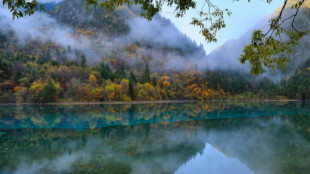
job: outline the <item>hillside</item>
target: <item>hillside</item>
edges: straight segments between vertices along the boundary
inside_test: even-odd
[[[4,8],[0,8],[0,102],[88,102],[146,100],[176,100],[245,99],[280,99],[287,98],[310,99],[307,83],[302,82],[307,79],[308,65],[302,68],[303,76],[297,70],[293,79],[306,78],[299,82],[298,89],[291,86],[292,81],[286,80],[280,83],[276,83],[268,78],[255,78],[244,71],[236,71],[237,67],[242,70],[241,66],[235,57],[246,42],[242,40],[230,41],[206,57],[204,49],[179,31],[169,20],[157,15],[149,22],[138,16],[139,10],[138,6],[122,7],[111,13],[101,8],[90,7],[86,11],[83,5],[84,0],[67,0],[57,5],[49,5],[49,14],[43,14],[37,13],[32,16],[13,21],[10,12]],[[306,37],[302,45],[295,54],[300,60],[307,52],[309,41]],[[205,66],[214,67],[204,71]],[[208,60],[214,64],[208,64],[205,60]]]
[[[48,14],[37,14],[12,22],[9,10],[1,8],[0,15],[1,20],[0,63],[1,76],[0,90],[0,102],[40,102],[73,101],[156,100],[181,99],[199,99],[203,97],[221,97],[223,93],[220,89],[208,89],[198,72],[169,74],[178,70],[193,70],[200,57],[206,56],[203,48],[196,45],[196,43],[180,33],[170,21],[158,15],[150,22],[136,16],[139,12],[138,7],[123,7],[111,13],[101,8],[90,7],[87,11],[83,5],[83,0],[67,1],[60,3],[50,10]]]
[[[196,43],[178,31],[178,29],[168,20],[157,14],[151,22],[139,17],[140,10],[137,6],[123,7],[116,10],[112,13],[99,7],[90,7],[86,11],[83,5],[84,0],[76,0],[74,1],[64,1],[61,5],[54,8],[50,13],[62,24],[72,27],[79,34],[86,35],[91,46],[87,49],[96,53],[97,60],[104,56],[104,61],[109,63],[114,62],[125,62],[136,69],[148,62],[154,66],[153,68],[158,70],[194,68],[201,57],[205,57],[205,52],[203,48],[196,45]]]

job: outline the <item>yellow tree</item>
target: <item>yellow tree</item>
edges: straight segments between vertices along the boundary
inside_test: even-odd
[[[97,79],[92,73],[89,77],[89,83],[94,87],[98,86],[97,85]]]

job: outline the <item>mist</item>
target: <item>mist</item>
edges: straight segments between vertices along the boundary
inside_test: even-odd
[[[154,69],[160,70],[175,69],[179,70],[187,68],[202,68],[205,66],[199,62],[205,58],[206,54],[202,46],[198,46],[195,42],[184,35],[168,20],[157,14],[152,21],[148,21],[144,18],[138,17],[127,19],[127,24],[130,28],[130,31],[127,35],[110,37],[103,34],[100,30],[96,30],[95,36],[86,36],[82,34],[76,35],[76,30],[69,26],[63,23],[59,23],[52,15],[37,12],[33,15],[24,17],[19,19],[13,20],[12,15],[6,7],[0,7],[0,25],[2,33],[9,30],[13,30],[22,45],[32,40],[39,40],[42,42],[52,42],[57,44],[64,48],[70,47],[80,51],[85,54],[89,63],[101,61],[103,56],[109,56],[118,51],[118,58],[130,65],[136,64],[139,57],[130,58],[124,53],[120,53],[124,46],[131,44],[139,44],[139,48],[135,51],[144,61],[148,61],[154,65]],[[68,58],[76,58],[78,55],[67,55]],[[62,2],[60,1],[41,1],[44,2]],[[121,13],[125,14],[124,9]]]
[[[36,173],[40,173],[47,170],[54,172],[52,173],[57,173],[72,172],[71,165],[77,161],[79,160],[82,161],[86,162],[86,161],[88,154],[84,152],[78,152],[71,154],[67,152],[62,155],[61,156],[51,160],[47,159],[45,159],[42,161],[38,162],[34,162],[29,164],[29,161],[24,161],[19,164],[17,170],[13,173],[16,174],[23,174]]]
[[[36,13],[31,16],[26,16],[22,18],[13,20],[11,12],[5,7],[0,7],[0,26],[2,31],[9,30],[13,30],[21,43],[25,43],[31,40],[39,39],[45,42],[51,41],[56,43],[66,48],[69,45],[78,46],[79,41],[75,38],[71,36],[73,31],[71,28],[58,24],[56,20],[46,14],[40,13]]]
[[[117,58],[132,67],[149,62],[154,72],[165,70],[203,70],[207,69],[214,70],[229,70],[234,71],[249,72],[250,68],[248,63],[242,65],[238,59],[243,50],[244,46],[250,43],[251,37],[251,33],[256,29],[263,28],[267,23],[268,19],[263,19],[254,26],[237,40],[229,40],[224,44],[209,54],[207,55],[202,45],[197,45],[197,43],[183,34],[167,19],[158,14],[150,21],[138,16],[131,16],[126,10],[121,8],[117,10],[125,19],[130,30],[128,34],[116,36],[107,36],[99,30],[95,30],[94,36],[88,36],[81,34],[77,35],[77,31],[72,26],[59,22],[51,15],[38,12],[31,16],[27,16],[13,21],[11,12],[4,7],[0,7],[0,26],[2,31],[13,30],[18,38],[21,44],[26,43],[31,40],[39,40],[43,42],[51,42],[56,43],[64,48],[70,47],[85,54],[89,64],[94,64],[105,59],[105,57]],[[294,69],[310,57],[308,49],[304,49],[298,53],[297,61],[294,61]],[[135,44],[139,46],[135,48],[133,56],[129,56],[123,49],[130,44]],[[269,70],[266,74],[274,79],[281,79],[288,74],[275,73]],[[82,20],[87,20],[95,17],[91,16],[83,15],[85,12],[85,8],[78,17]],[[67,58],[75,59],[79,56],[72,53],[67,55]],[[310,41],[307,35],[303,40],[301,45],[306,42]],[[48,0],[43,2],[53,2],[58,3],[62,0]],[[299,20],[304,17],[299,14]]]

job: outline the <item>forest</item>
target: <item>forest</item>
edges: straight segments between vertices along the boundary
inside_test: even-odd
[[[14,54],[9,54],[9,60],[0,55],[1,84],[0,85],[1,92],[0,97],[1,102],[19,103],[30,102],[40,103],[47,102],[99,102],[103,101],[162,100],[202,100],[227,99],[309,99],[310,95],[308,88],[310,84],[310,61],[289,77],[279,82],[274,82],[266,77],[256,80],[251,80],[253,76],[235,72],[216,71],[206,70],[205,72],[195,71],[182,71],[152,72],[152,64],[146,63],[140,72],[131,68],[123,62],[116,62],[112,69],[108,63],[101,62],[94,65],[88,65],[84,54],[82,54],[78,61],[68,59],[61,63],[51,59],[48,51],[41,53],[47,56],[26,54],[23,49],[22,51],[18,51]]]
[[[219,70],[197,67],[205,53],[201,47],[180,33],[175,34],[180,44],[176,44],[170,40],[165,40],[167,36],[162,33],[161,39],[154,35],[146,35],[147,39],[134,36],[131,21],[136,19],[140,9],[135,6],[125,6],[112,12],[99,8],[91,7],[86,11],[83,5],[84,0],[65,1],[58,5],[47,5],[48,14],[60,23],[73,28],[71,35],[80,45],[63,44],[61,40],[44,39],[44,37],[38,37],[21,41],[21,33],[9,27],[2,27],[0,35],[0,102],[11,103],[39,103],[62,102],[89,102],[122,101],[176,100],[227,100],[292,99],[306,100],[310,98],[309,88],[310,84],[310,60],[307,61],[281,80],[272,80],[266,75],[257,77],[244,72],[229,70]],[[156,15],[153,20],[157,21],[162,28],[178,32],[167,19]],[[57,26],[42,25],[39,32],[48,31]]]

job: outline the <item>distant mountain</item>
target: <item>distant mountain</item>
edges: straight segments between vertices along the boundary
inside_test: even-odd
[[[245,45],[246,45],[250,42],[251,38],[251,34],[252,30],[245,34],[240,37],[239,39],[231,40],[226,41],[225,43],[207,55],[207,65],[210,69],[229,70],[238,70],[238,71],[242,70],[247,71],[249,70],[249,66],[245,65],[241,65],[241,64],[238,60],[238,58],[242,52]]]

